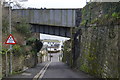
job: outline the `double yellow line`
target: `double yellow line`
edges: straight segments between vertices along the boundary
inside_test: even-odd
[[[46,64],[40,71],[36,76],[34,76],[33,80],[35,80],[42,79],[42,78],[44,75],[51,62],[50,62]]]

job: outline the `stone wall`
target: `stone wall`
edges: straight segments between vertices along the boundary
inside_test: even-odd
[[[13,68],[12,66],[13,72],[12,74],[16,74],[20,72],[25,70],[26,69],[31,68],[29,67],[34,67],[35,61],[35,59],[32,54],[26,55],[19,55],[18,57],[19,52],[18,54],[16,53],[14,54],[13,52],[13,63],[12,64]],[[6,65],[7,65],[7,75],[10,75],[9,71],[9,67],[11,66],[9,66],[10,62],[10,54],[8,51],[7,62],[8,60],[7,64],[6,63],[6,57],[4,53],[2,56],[3,60],[2,61],[2,65],[3,63],[2,67],[3,69],[2,68],[3,77],[7,76],[6,75]]]
[[[93,22],[99,18],[105,16],[106,17],[110,15],[110,16],[114,13],[119,13],[120,11],[120,3],[118,2],[94,2],[92,3],[91,3],[86,6],[82,9],[82,22],[86,21],[87,19],[88,21],[88,23],[92,23]]]
[[[73,63],[69,66],[73,66],[72,67],[90,74],[96,77],[103,78],[119,78],[120,76],[120,48],[120,8],[120,3],[91,3],[87,5],[82,9],[82,21],[79,27],[72,30],[71,45],[71,49],[68,48],[67,50],[64,49],[65,51],[70,50],[69,52],[64,52],[63,58],[65,59],[67,59],[63,62],[67,61],[68,58],[70,62],[71,60],[72,62]],[[66,47],[68,47],[69,46],[63,45]],[[66,55],[66,53],[70,53]],[[71,57],[73,58],[70,58]]]
[[[75,26],[78,27],[81,21],[82,13],[82,9],[78,9],[77,11],[76,9],[75,21]]]
[[[71,48],[72,50],[71,40],[66,41],[64,43],[63,52],[63,56],[62,61],[71,67],[72,67],[73,63],[72,56]]]
[[[82,31],[80,46],[81,51],[80,54],[80,55],[77,61],[77,67],[78,69],[88,73],[92,75],[95,75],[96,77],[111,78],[118,78],[119,74],[118,69],[118,58],[120,51],[119,53],[119,48],[118,44],[120,40],[119,37],[120,37],[119,33],[120,29],[120,25],[115,25],[113,26],[106,26],[92,27],[86,28],[88,29],[83,28]]]
[[[81,31],[80,38],[81,36],[80,43],[80,52],[79,57],[76,62],[77,64],[76,68],[83,71],[88,73],[97,77],[108,78],[118,78],[120,74],[119,66],[120,68],[119,59],[120,53],[119,49],[120,45],[119,43],[120,39],[120,9],[119,5],[120,3],[91,3],[84,7],[82,11],[82,22],[79,28],[81,29]]]

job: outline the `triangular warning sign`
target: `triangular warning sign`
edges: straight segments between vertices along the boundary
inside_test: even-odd
[[[6,44],[16,44],[16,42],[13,36],[11,35],[13,34],[10,34],[5,43]]]

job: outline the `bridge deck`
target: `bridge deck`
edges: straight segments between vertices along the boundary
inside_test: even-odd
[[[14,9],[13,11],[12,9],[12,13],[15,17],[15,15],[18,17],[26,19],[27,23],[30,23],[32,26],[32,30],[33,32],[37,32],[49,34],[52,34],[66,37],[70,37],[70,29],[71,27],[75,27],[79,25],[81,20],[81,9]],[[15,21],[20,22],[19,18]]]
[[[78,23],[76,23],[78,19],[77,18],[81,11],[78,13],[79,10],[82,10],[80,9],[16,9],[12,11],[13,15],[17,15],[18,16],[26,19],[28,23],[41,24],[49,25],[60,26],[72,27],[76,27],[76,24]]]

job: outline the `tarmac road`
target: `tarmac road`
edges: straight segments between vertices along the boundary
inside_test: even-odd
[[[56,53],[58,54],[50,54],[53,56],[50,63],[49,64],[49,65],[44,73],[42,77],[40,77],[40,79],[43,78],[61,78],[66,79],[77,78],[81,79],[79,78],[92,78],[92,77],[86,74],[81,72],[77,72],[70,69],[66,64],[59,61],[59,57],[60,53]]]

